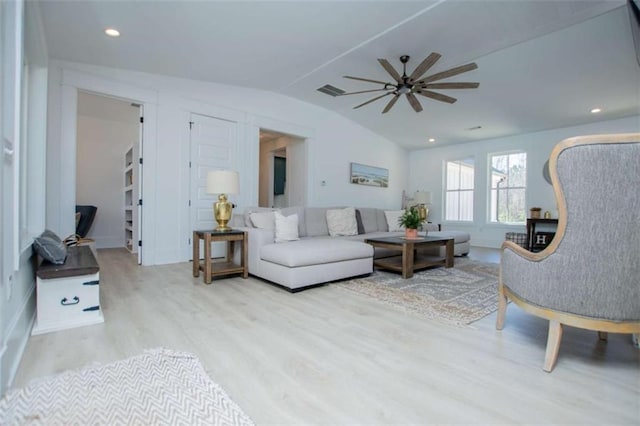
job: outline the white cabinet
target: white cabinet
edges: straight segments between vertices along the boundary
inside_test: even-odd
[[[90,248],[86,246],[74,246],[68,248],[68,253],[64,264],[58,265],[43,261],[39,265],[36,270],[36,321],[32,331],[33,335],[105,322],[100,306],[99,273],[99,265]]]
[[[134,145],[126,151],[124,161],[125,166],[124,171],[124,222],[125,244],[127,249],[133,253],[137,253],[138,243],[138,166],[139,159]]]
[[[99,272],[94,274],[81,276],[53,279],[42,279],[38,276],[36,281],[37,319],[31,334],[35,335],[82,326],[96,324],[104,322],[104,317],[100,309],[99,286]]]

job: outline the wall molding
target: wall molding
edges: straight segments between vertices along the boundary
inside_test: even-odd
[[[14,315],[5,331],[5,339],[0,356],[0,365],[2,368],[2,378],[6,380],[1,384],[4,390],[8,389],[13,383],[28,342],[36,317],[36,312],[35,283],[30,289],[21,302],[21,307]]]

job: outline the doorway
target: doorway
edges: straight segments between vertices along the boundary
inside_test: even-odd
[[[85,237],[94,240],[96,249],[125,247],[132,253],[137,263],[141,264],[141,256],[142,176],[141,163],[142,119],[142,107],[132,102],[82,91],[78,91],[76,131],[76,205],[96,207],[95,217]]]
[[[258,206],[263,207],[280,208],[305,205],[306,197],[306,157],[304,147],[305,139],[267,129],[260,129],[259,178]]]

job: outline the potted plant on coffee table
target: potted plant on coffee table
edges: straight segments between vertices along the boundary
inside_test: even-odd
[[[409,239],[413,239],[418,238],[418,229],[422,223],[418,209],[414,207],[409,208],[405,209],[404,213],[400,216],[397,223],[405,228],[405,237]]]

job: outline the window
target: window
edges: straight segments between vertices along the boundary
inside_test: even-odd
[[[473,206],[474,176],[474,158],[468,158],[463,160],[453,161],[447,161],[446,166],[446,182],[445,219],[455,221],[473,221]]]
[[[525,208],[526,184],[526,152],[517,152],[515,153],[490,155],[490,220],[491,222],[504,223],[516,223],[520,224],[525,222],[526,215]]]

